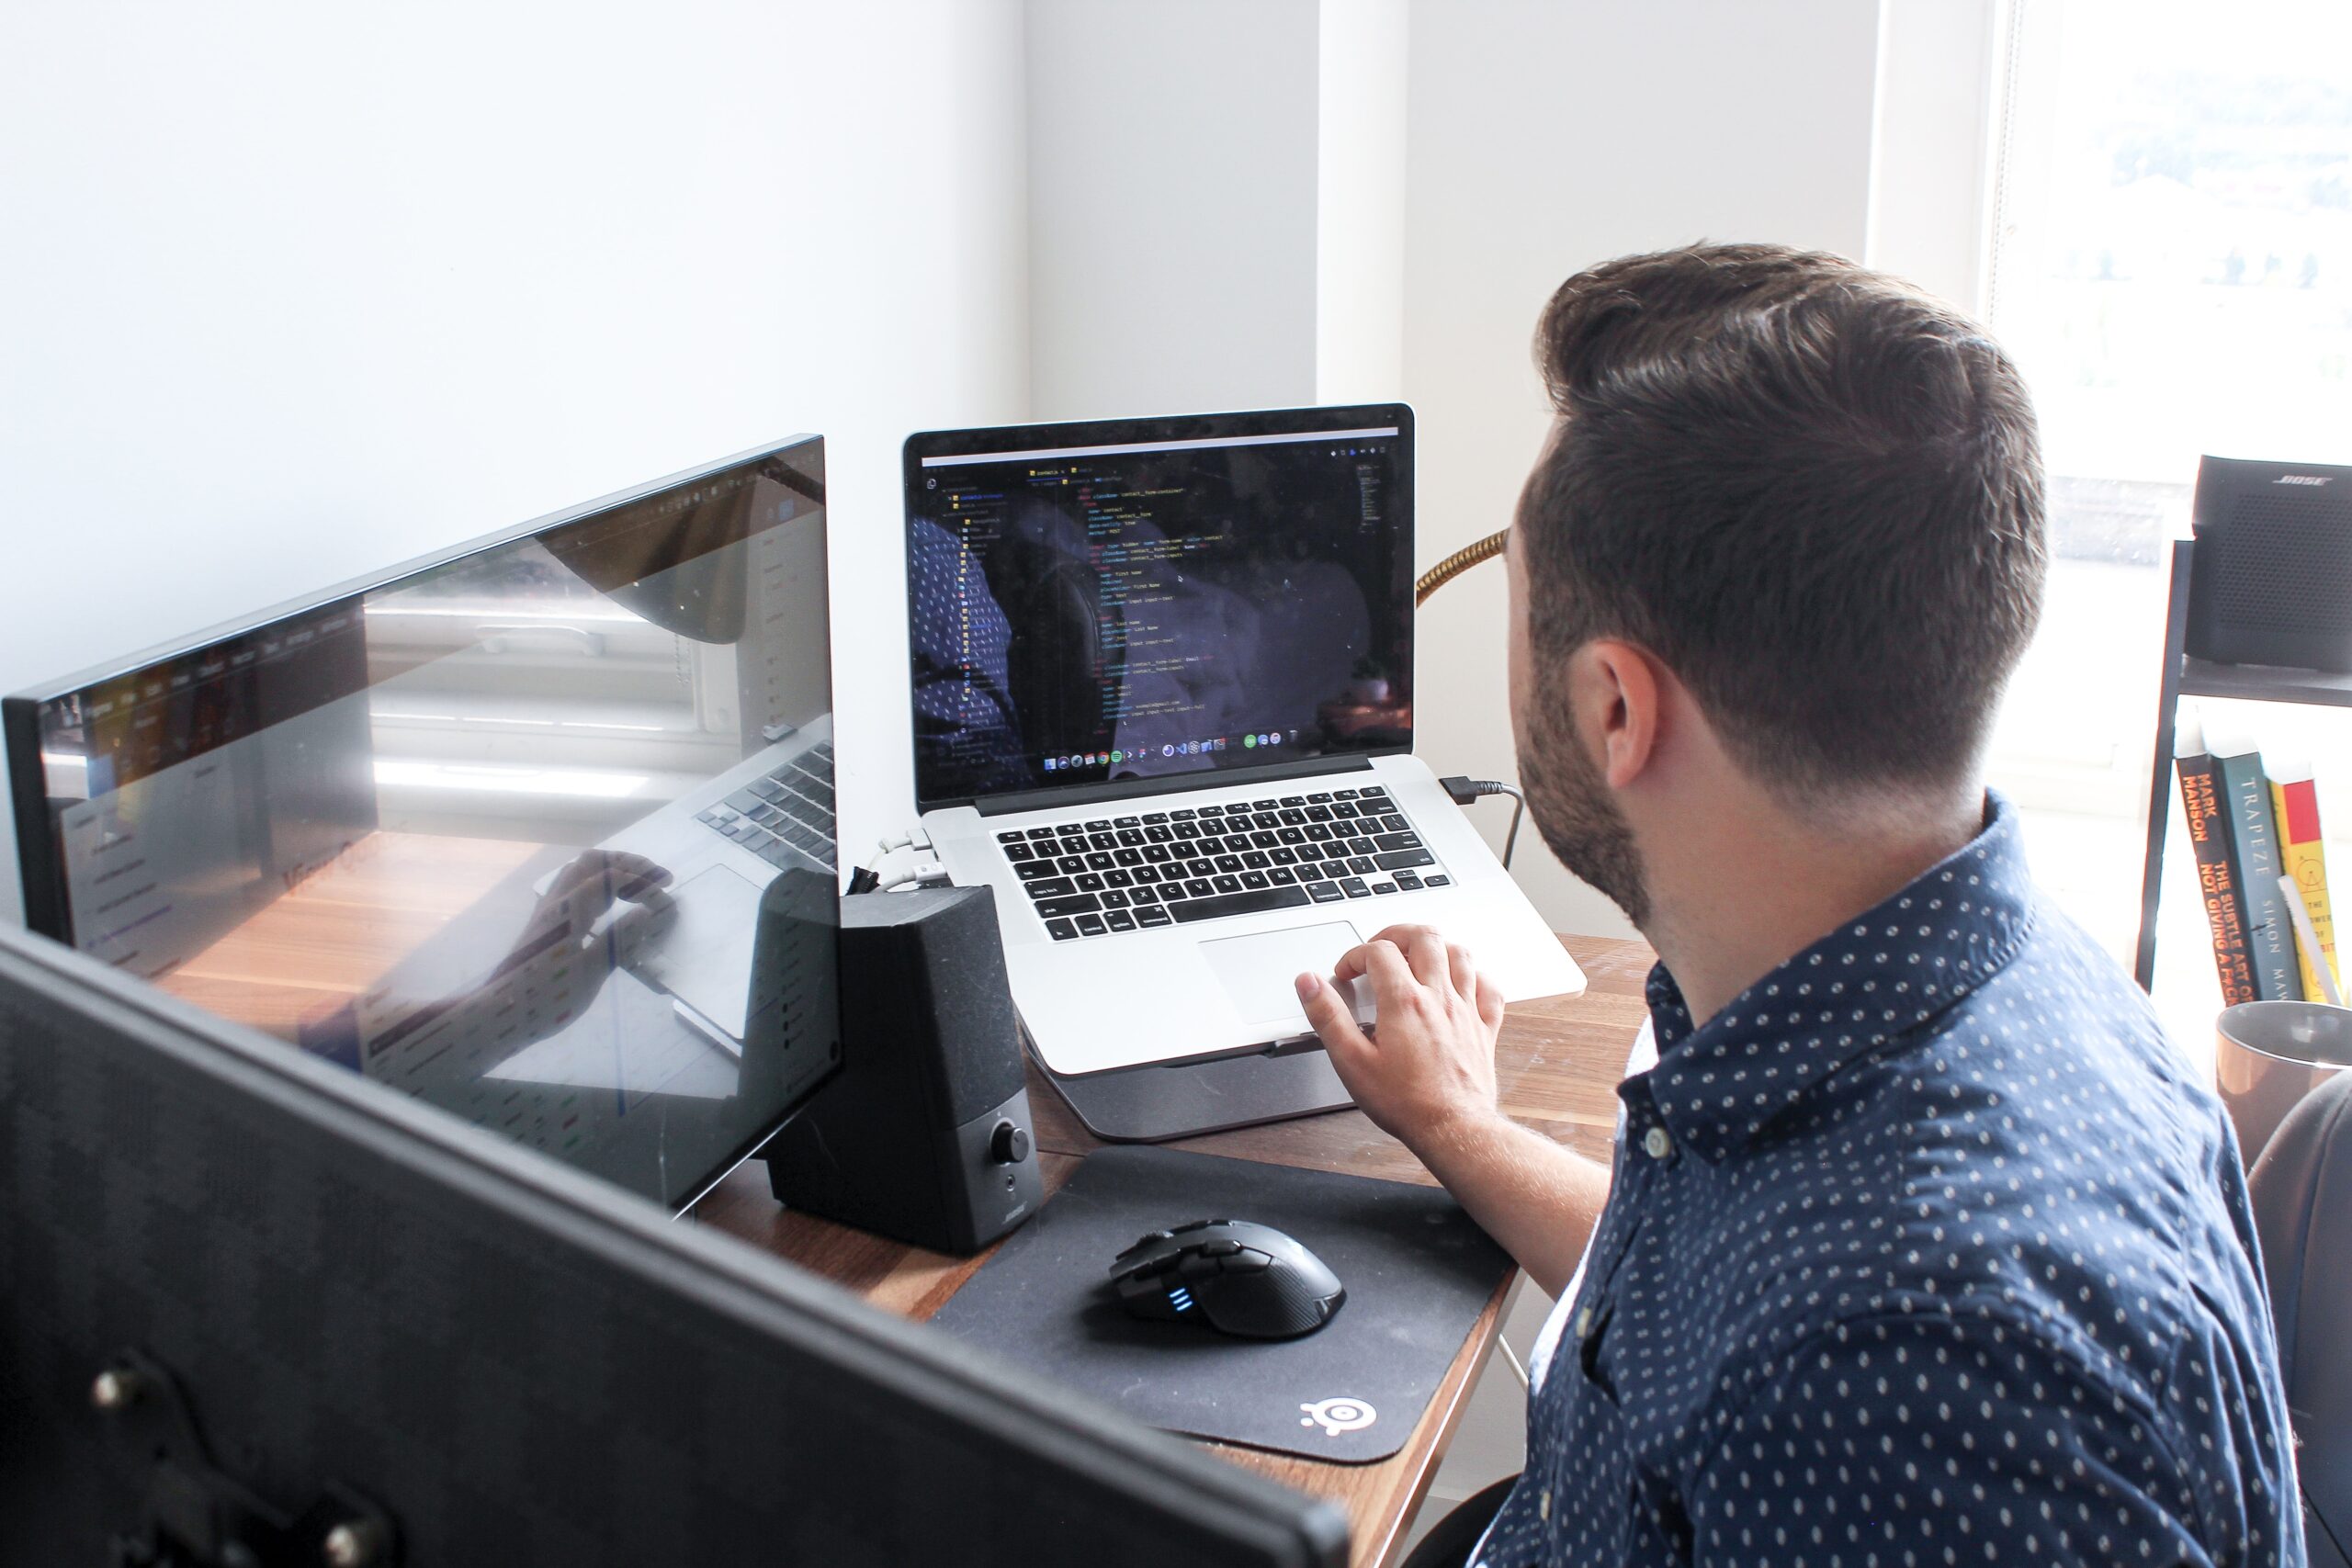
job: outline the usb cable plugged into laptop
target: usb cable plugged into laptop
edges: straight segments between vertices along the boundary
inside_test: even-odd
[[[894,854],[910,849],[923,857],[932,857],[932,841],[926,829],[917,827],[901,833],[884,837],[878,841],[876,852],[853,873],[847,890],[850,895],[892,890],[908,886],[943,886],[950,880],[944,868],[933,858],[925,859],[910,870],[899,872],[886,881],[880,868]]]
[[[944,886],[950,882],[950,877],[944,867],[933,862],[901,873],[892,879],[880,885],[878,891],[889,892],[907,887],[926,887]]]
[[[1438,782],[1457,806],[1467,807],[1478,798],[1492,795],[1506,795],[1513,798],[1515,804],[1500,863],[1507,871],[1510,866],[1518,834],[1525,810],[1525,797],[1518,787],[1499,781],[1473,779],[1464,774],[1442,777]]]

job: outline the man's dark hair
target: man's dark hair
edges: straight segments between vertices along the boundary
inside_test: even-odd
[[[1555,293],[1538,327],[1537,360],[1562,423],[1523,497],[1519,523],[1537,662],[1554,666],[1594,637],[1620,637],[1652,650],[1689,686],[1741,767],[1793,799],[1946,785],[1964,780],[1981,752],[2001,690],[2039,621],[2046,568],[2043,484],[2034,416],[2018,369],[1977,326],[1915,288],[1833,255],[1764,245],[1724,245],[1620,258],[1573,276]]]

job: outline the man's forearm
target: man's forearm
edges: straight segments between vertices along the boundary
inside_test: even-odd
[[[1504,1247],[1546,1293],[1557,1297],[1573,1276],[1609,1192],[1609,1168],[1559,1146],[1496,1111],[1452,1121],[1408,1141],[1416,1155],[1472,1217]]]

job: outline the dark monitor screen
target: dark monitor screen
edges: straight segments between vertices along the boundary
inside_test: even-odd
[[[917,795],[922,807],[1046,790],[1409,749],[1411,740],[1412,426],[1409,408],[1378,405],[924,434],[909,440],[904,468]]]
[[[978,1568],[1339,1568],[1348,1555],[1340,1512],[1064,1392],[990,1369],[935,1330],[899,1320],[738,1241],[665,1218],[604,1185],[505,1146],[19,931],[0,931],[0,1563],[370,1564],[467,1568],[944,1564]]]
[[[772,1133],[837,1061],[831,707],[821,442],[807,437],[570,512],[153,656],[7,700],[8,741],[29,924],[117,968],[673,1207],[685,1203]]]

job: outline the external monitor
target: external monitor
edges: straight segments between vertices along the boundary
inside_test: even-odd
[[[1037,1388],[740,1243],[666,1222],[657,1210],[38,938],[0,933],[0,1562],[386,1568],[958,1564],[958,1568],[1339,1568],[1346,1551],[1339,1513],[1083,1401]]]
[[[916,789],[922,810],[1063,789],[1150,788],[1147,782],[1410,750],[1413,650],[1413,412],[1398,403],[920,433],[905,444],[904,468]]]
[[[804,436],[639,487],[5,700],[6,737],[28,919],[33,929],[173,994],[675,1208],[685,1205],[769,1136],[833,1068],[842,1049],[833,982],[837,892],[822,446]]]

